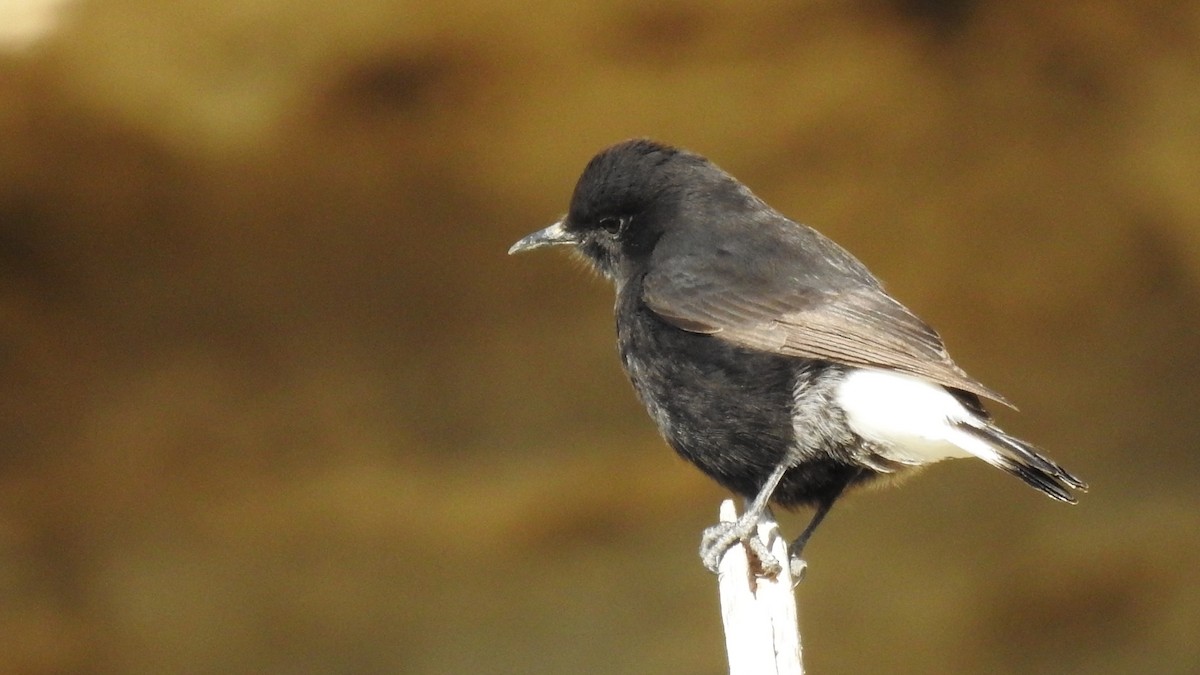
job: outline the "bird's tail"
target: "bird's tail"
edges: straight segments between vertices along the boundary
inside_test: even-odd
[[[1007,434],[993,425],[979,420],[955,422],[954,428],[965,435],[964,441],[969,439],[974,442],[963,443],[959,445],[990,464],[1010,473],[1054,499],[1069,503],[1075,503],[1077,499],[1071,494],[1070,489],[1087,490],[1087,485],[1058,464],[1043,455],[1035,446]]]

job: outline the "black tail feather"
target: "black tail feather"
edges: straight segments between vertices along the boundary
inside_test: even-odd
[[[1054,499],[1069,503],[1076,503],[1076,499],[1071,493],[1071,489],[1087,490],[1087,484],[1045,456],[1034,446],[1007,434],[990,424],[979,426],[965,422],[955,425],[961,430],[989,444],[998,451],[998,460],[995,465],[1009,472]]]

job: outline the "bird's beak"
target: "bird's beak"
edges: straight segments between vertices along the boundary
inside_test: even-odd
[[[513,254],[546,246],[564,244],[574,244],[578,242],[576,235],[566,230],[564,224],[566,219],[564,218],[547,227],[533,233],[521,239],[511,246],[508,253]]]

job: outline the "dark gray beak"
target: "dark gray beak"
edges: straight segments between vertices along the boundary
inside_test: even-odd
[[[574,234],[567,231],[564,226],[565,218],[549,226],[526,236],[511,246],[508,253],[513,254],[551,245],[568,244],[574,244],[579,241]]]

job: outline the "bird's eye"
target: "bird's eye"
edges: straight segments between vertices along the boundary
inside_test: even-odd
[[[625,224],[625,219],[623,218],[612,216],[607,216],[601,218],[598,222],[599,227],[611,234],[616,234],[620,232]]]

